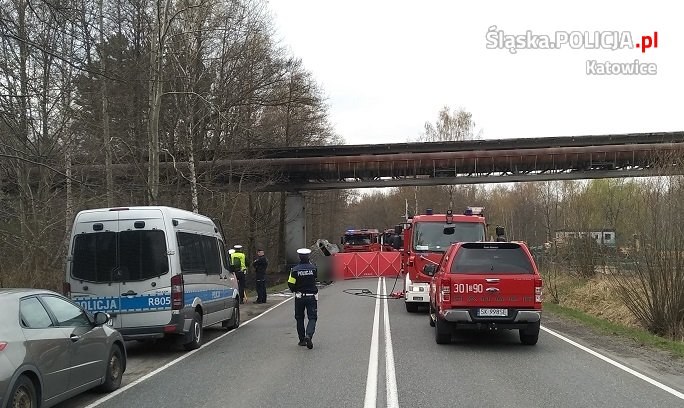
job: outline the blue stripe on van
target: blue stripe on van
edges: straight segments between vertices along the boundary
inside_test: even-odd
[[[90,297],[74,297],[73,301],[77,303],[87,310],[94,313],[99,311],[113,313],[117,313],[171,310],[171,297],[167,294],[154,294],[150,295],[120,296]],[[229,289],[185,291],[184,304],[192,304],[195,298],[198,298],[205,302],[234,297],[236,290],[229,287]]]
[[[186,291],[184,297],[184,301],[185,305],[192,304],[195,298],[198,298],[204,302],[233,297],[235,289],[230,288],[228,289],[206,290],[196,290]]]

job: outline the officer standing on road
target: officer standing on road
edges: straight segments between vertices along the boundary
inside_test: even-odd
[[[245,255],[241,245],[234,245],[235,252],[232,256],[232,260],[234,264],[239,263],[238,271],[236,273],[236,277],[238,280],[238,286],[240,302],[242,304],[244,304],[245,296],[245,276],[246,270]]]
[[[266,257],[263,249],[257,249],[257,257],[252,263],[255,271],[255,275],[257,298],[255,303],[266,303],[266,270],[268,265],[268,261]]]
[[[313,348],[312,338],[315,331],[317,319],[317,311],[318,289],[316,285],[317,275],[317,269],[309,260],[311,250],[307,248],[302,248],[297,251],[300,259],[300,263],[293,267],[290,273],[288,281],[288,286],[291,291],[295,293],[295,316],[299,341],[298,346],[305,346],[309,349]],[[305,330],[304,319],[304,314],[306,310],[308,321]]]

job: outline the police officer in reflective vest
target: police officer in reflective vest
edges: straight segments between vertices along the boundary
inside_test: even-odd
[[[234,245],[234,249],[235,251],[232,256],[232,260],[233,264],[239,264],[239,267],[236,267],[237,271],[235,274],[238,281],[238,286],[240,303],[243,304],[245,300],[245,276],[247,269],[246,267],[245,256],[241,245]]]
[[[297,250],[301,262],[292,268],[289,276],[288,283],[289,289],[295,293],[295,316],[299,341],[298,346],[305,346],[309,349],[313,348],[312,338],[315,331],[317,319],[317,309],[318,289],[316,285],[317,274],[317,270],[315,266],[309,262],[309,257],[312,250],[305,248]],[[304,319],[305,310],[308,320],[305,330]]]

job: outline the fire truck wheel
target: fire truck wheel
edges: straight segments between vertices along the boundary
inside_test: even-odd
[[[418,304],[416,303],[409,302],[405,302],[405,304],[407,312],[412,313],[416,313],[418,310]]]

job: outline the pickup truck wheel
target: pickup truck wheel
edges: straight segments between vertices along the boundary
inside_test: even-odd
[[[195,312],[193,319],[191,323],[190,328],[192,339],[191,341],[183,345],[186,350],[194,350],[200,348],[202,343],[203,338],[202,327],[202,319],[201,315],[197,312]]]
[[[519,330],[519,334],[520,340],[523,345],[536,345],[538,341],[539,333],[539,327],[535,330],[531,331]]]
[[[405,302],[406,310],[407,312],[412,313],[416,313],[418,310],[418,304],[413,302]]]
[[[451,333],[450,329],[444,321],[438,317],[436,317],[435,322],[435,340],[437,344],[446,344],[450,343],[451,339]]]
[[[428,312],[429,319],[429,323],[431,327],[435,327],[435,322],[434,317],[436,314],[434,309],[430,303],[429,308],[429,314]]]

